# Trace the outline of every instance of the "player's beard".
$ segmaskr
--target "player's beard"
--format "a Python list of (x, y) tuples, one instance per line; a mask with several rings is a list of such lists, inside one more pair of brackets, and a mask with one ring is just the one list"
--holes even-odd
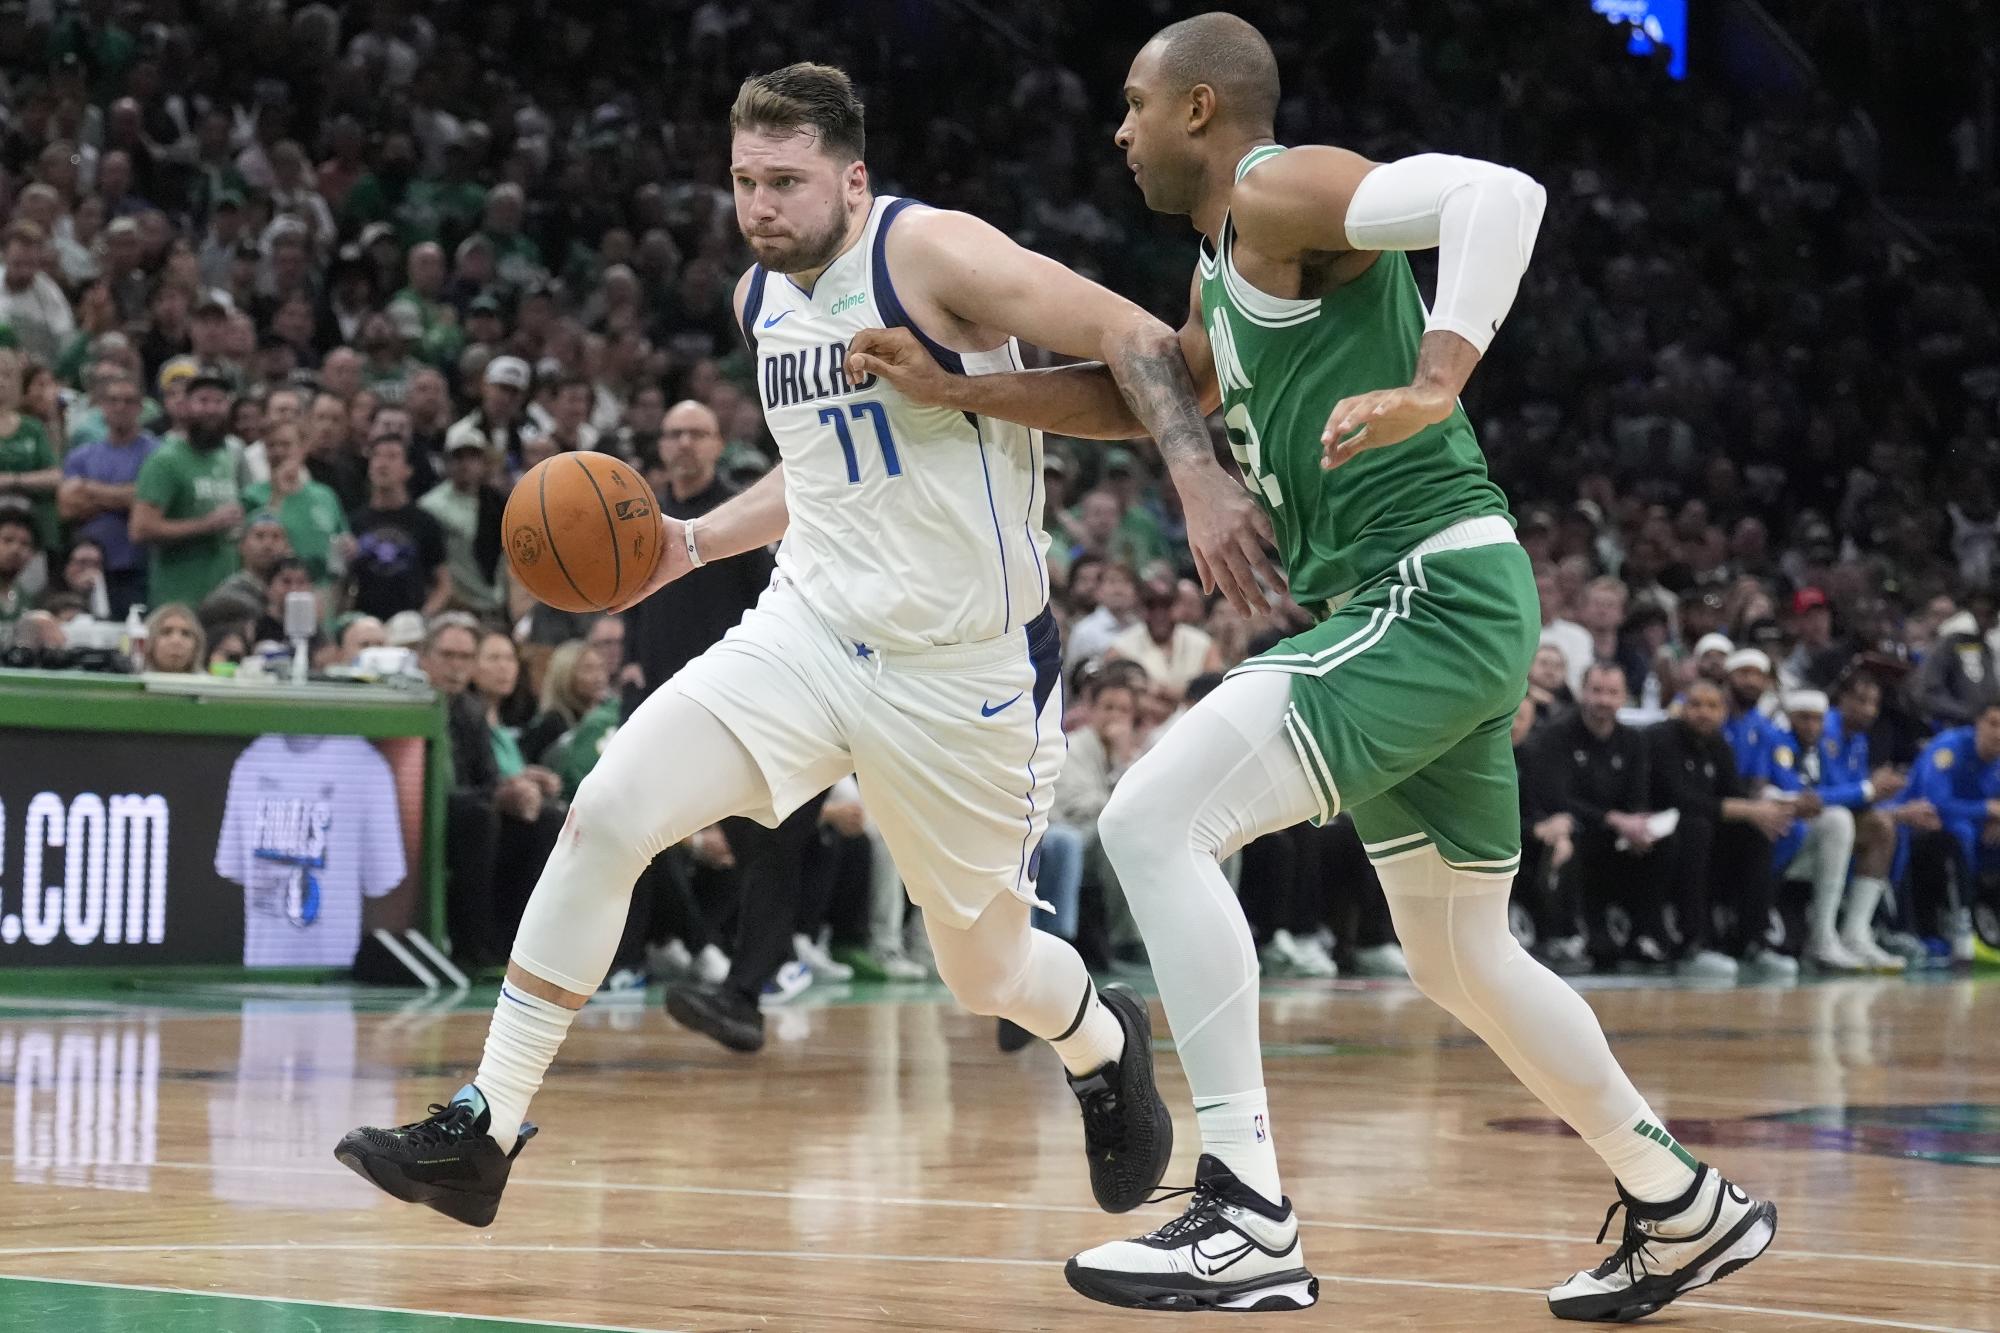
[[(791, 240), (776, 242), (783, 248), (765, 258), (761, 253), (759, 257), (768, 269), (784, 274), (800, 273), (825, 267), (837, 256), (844, 240), (849, 217), (845, 198), (836, 198), (823, 228), (810, 233), (804, 233)], [(752, 240), (752, 250), (758, 250), (757, 242)]]
[(1184, 161), (1172, 160), (1163, 154), (1156, 160), (1143, 163), (1138, 182), (1145, 203), (1150, 211), (1170, 216), (1184, 216), (1195, 212), (1202, 180), (1201, 163), (1191, 157)]

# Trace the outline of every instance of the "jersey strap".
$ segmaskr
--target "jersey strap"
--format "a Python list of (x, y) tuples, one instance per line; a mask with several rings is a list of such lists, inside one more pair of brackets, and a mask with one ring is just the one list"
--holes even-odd
[(937, 342), (915, 323), (901, 303), (895, 292), (886, 255), (886, 243), (890, 226), (899, 214), (919, 201), (899, 197), (885, 207), (877, 224), (872, 247), (872, 283), (879, 312), (889, 326), (907, 328), (947, 372), (965, 374), (964, 363), (959, 353)]
[(1239, 160), (1234, 173), (1234, 179), (1239, 182), (1250, 170), (1285, 150), (1285, 145), (1269, 144), (1255, 147), (1250, 150)]
[(742, 314), (741, 327), (747, 349), (754, 355), (756, 348), (755, 323), (760, 313), (764, 297), (767, 273), (760, 265), (753, 265)]

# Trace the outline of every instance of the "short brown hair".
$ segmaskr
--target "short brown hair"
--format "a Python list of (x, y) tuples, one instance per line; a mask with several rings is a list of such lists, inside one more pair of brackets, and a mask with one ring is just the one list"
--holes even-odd
[(751, 76), (743, 82), (730, 114), (731, 132), (747, 129), (783, 133), (810, 127), (825, 152), (845, 160), (861, 160), (865, 150), (864, 109), (847, 74), (839, 68), (803, 61), (765, 74)]

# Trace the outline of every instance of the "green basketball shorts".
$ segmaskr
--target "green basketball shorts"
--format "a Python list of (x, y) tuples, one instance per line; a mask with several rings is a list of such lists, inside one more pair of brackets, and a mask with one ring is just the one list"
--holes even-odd
[(1539, 611), (1532, 570), (1506, 519), (1496, 515), (1467, 520), (1429, 538), (1383, 577), (1357, 591), (1315, 627), (1236, 667), (1234, 672), (1286, 672), (1293, 677), (1287, 730), (1323, 807), (1318, 823), (1349, 811), (1371, 860), (1380, 862), (1434, 845), (1447, 864), (1469, 874), (1511, 878), (1520, 858), (1520, 808), (1510, 732), (1539, 636)]

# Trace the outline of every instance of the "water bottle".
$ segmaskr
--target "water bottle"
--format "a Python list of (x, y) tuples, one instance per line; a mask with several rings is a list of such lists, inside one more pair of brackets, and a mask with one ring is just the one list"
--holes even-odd
[(136, 604), (129, 608), (123, 631), (123, 647), (134, 673), (143, 673), (147, 668), (147, 654), (148, 632), (143, 613), (146, 608)]

